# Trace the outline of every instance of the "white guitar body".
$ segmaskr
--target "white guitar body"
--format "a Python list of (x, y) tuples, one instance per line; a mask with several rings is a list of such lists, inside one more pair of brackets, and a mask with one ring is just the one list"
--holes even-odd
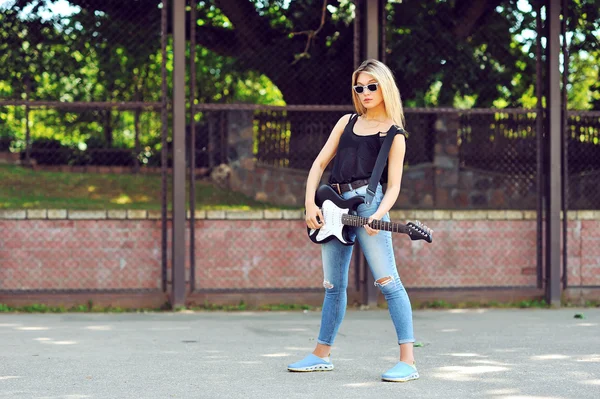
[(310, 229), (309, 236), (314, 237), (314, 240), (320, 243), (325, 242), (334, 237), (338, 239), (342, 243), (346, 245), (351, 245), (352, 243), (345, 239), (343, 232), (345, 225), (341, 223), (343, 215), (348, 214), (350, 209), (345, 209), (339, 208), (330, 200), (325, 200), (321, 206), (321, 210), (325, 220), (324, 226), (319, 229)]
[(334, 238), (338, 240), (343, 244), (349, 246), (355, 243), (350, 237), (349, 230), (350, 226), (343, 224), (346, 214), (354, 215), (359, 205), (364, 203), (364, 197), (360, 196), (355, 196), (346, 200), (335, 192), (330, 186), (323, 185), (318, 188), (316, 194), (315, 203), (320, 207), (324, 218), (324, 225), (319, 229), (307, 229), (309, 237), (314, 243), (322, 244)]

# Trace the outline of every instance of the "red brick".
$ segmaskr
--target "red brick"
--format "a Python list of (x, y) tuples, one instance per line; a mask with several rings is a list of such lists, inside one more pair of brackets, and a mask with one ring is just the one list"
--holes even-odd
[[(159, 288), (161, 283), (161, 221), (129, 220), (72, 221), (66, 220), (37, 220), (33, 221), (1, 221), (0, 229), (17, 233), (0, 240), (1, 288), (24, 288)], [(394, 235), (394, 249), (399, 272), (406, 287), (428, 286), (434, 287), (491, 285), (490, 286), (535, 284), (536, 250), (535, 221), (448, 221), (432, 221), (429, 226), (437, 230), (432, 244), (411, 242), (405, 235)], [(196, 223), (196, 277), (198, 285), (207, 288), (320, 287), (322, 282), (321, 248), (307, 240), (304, 221), (276, 220), (235, 221), (225, 220), (203, 220)], [(584, 284), (600, 284), (600, 272), (598, 264), (600, 257), (600, 221), (571, 221), (569, 225), (569, 283), (579, 284), (579, 266)], [(168, 230), (168, 246), (172, 239)], [(123, 259), (126, 268), (121, 269)]]

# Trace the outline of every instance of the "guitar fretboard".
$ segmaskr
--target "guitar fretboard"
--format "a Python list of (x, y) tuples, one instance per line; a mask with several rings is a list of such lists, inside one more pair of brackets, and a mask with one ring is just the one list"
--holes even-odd
[[(370, 227), (377, 230), (381, 230), (402, 233), (409, 233), (409, 229), (404, 225), (399, 223), (382, 221), (383, 220), (373, 220)], [(352, 215), (344, 214), (342, 217), (342, 223), (345, 225), (360, 227), (368, 224), (368, 218)]]

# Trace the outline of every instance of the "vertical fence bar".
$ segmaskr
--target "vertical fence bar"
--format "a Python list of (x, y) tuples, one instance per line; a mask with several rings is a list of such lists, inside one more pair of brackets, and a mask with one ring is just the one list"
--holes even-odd
[(31, 166), (31, 140), (30, 121), (29, 116), (30, 118), (30, 108), (29, 104), (31, 93), (31, 83), (28, 73), (25, 77), (26, 102), (25, 109), (25, 143), (26, 147), (25, 158), (25, 163), (27, 166)]
[(355, 15), (353, 27), (354, 31), (353, 51), (353, 55), (354, 69), (357, 69), (360, 64), (361, 56), (361, 10), (361, 0), (354, 0), (355, 10)]
[(542, 4), (542, 0), (537, 0), (536, 3), (536, 83), (537, 110), (536, 115), (536, 132), (537, 154), (537, 174), (536, 178), (537, 200), (537, 215), (536, 219), (537, 237), (536, 235), (537, 246), (536, 250), (537, 256), (537, 266), (536, 270), (537, 278), (537, 287), (542, 289), (543, 285), (543, 216), (544, 186), (543, 182), (544, 170), (544, 156), (543, 133), (544, 125), (543, 121), (544, 117), (544, 110), (542, 100), (543, 95), (542, 60), (542, 20), (541, 16)]
[[(354, 31), (353, 33), (354, 37), (353, 44), (353, 55), (354, 69), (358, 68), (361, 62), (362, 56), (361, 52), (362, 36), (362, 11), (363, 4), (362, 0), (354, 0), (355, 10), (355, 15), (353, 27)], [(353, 262), (356, 276), (361, 276), (363, 269), (363, 264), (362, 260), (363, 256), (360, 246), (356, 245), (355, 244), (354, 249), (355, 254)], [(356, 290), (362, 292), (362, 304), (368, 304), (368, 294), (369, 288), (366, 283), (367, 282), (357, 277), (356, 282)]]
[(185, 82), (186, 56), (186, 40), (185, 36), (186, 20), (186, 0), (173, 0), (173, 17), (172, 22), (173, 44), (173, 143), (172, 202), (173, 206), (172, 229), (172, 297), (171, 305), (175, 308), (185, 305), (186, 286), (185, 265), (186, 254), (185, 247), (186, 199), (185, 195), (186, 185), (185, 135), (186, 111)]
[(220, 118), (220, 116), (223, 111), (215, 111), (209, 113), (205, 112), (206, 117), (206, 121), (208, 124), (208, 131), (207, 129), (208, 137), (207, 151), (208, 155), (208, 166), (211, 171), (215, 166), (215, 152), (217, 147), (215, 144), (215, 140), (217, 128)]
[(549, 174), (548, 203), (546, 252), (547, 272), (546, 301), (553, 306), (560, 306), (561, 300), (561, 286), (560, 275), (561, 271), (560, 256), (561, 252), (560, 245), (561, 174), (561, 103), (560, 80), (560, 10), (561, 0), (549, 0), (547, 16), (549, 27), (548, 45), (549, 49), (548, 67), (549, 79), (548, 95), (547, 99), (549, 124), (549, 149), (548, 170)]
[[(380, 17), (381, 13), (380, 9), (383, 5), (381, 1), (365, 1), (365, 35), (364, 40), (365, 46), (366, 58), (373, 59), (379, 59), (381, 54), (381, 34)], [(366, 270), (366, 291), (367, 305), (375, 307), (377, 306), (379, 291), (375, 286), (375, 280), (373, 275), (368, 268), (367, 262), (363, 260), (364, 266)], [(355, 245), (355, 249), (361, 248), (359, 245)]]
[(167, 176), (168, 150), (167, 146), (168, 126), (167, 73), (166, 67), (167, 57), (167, 0), (162, 0), (161, 19), (161, 125), (161, 177), (162, 181), (161, 186), (161, 233), (162, 275), (162, 286), (163, 292), (167, 292), (167, 271), (168, 265), (167, 232)]
[(190, 216), (189, 222), (190, 228), (190, 292), (195, 291), (195, 195), (196, 191), (195, 174), (196, 163), (195, 158), (196, 145), (195, 122), (195, 115), (196, 79), (196, 67), (195, 63), (196, 47), (196, 26), (197, 22), (196, 17), (196, 0), (192, 0), (190, 14), (190, 107), (190, 137), (189, 144), (190, 148), (189, 152), (190, 190), (189, 202)]
[(133, 172), (138, 173), (140, 169), (140, 163), (138, 157), (140, 153), (140, 123), (142, 108), (138, 108), (134, 110), (134, 138), (133, 163), (134, 161), (133, 168)]
[(387, 15), (386, 8), (387, 0), (380, 0), (380, 61), (386, 64), (387, 54), (386, 50), (387, 42), (386, 37)]
[(562, 206), (563, 220), (562, 224), (563, 246), (563, 289), (567, 289), (568, 283), (568, 218), (567, 216), (569, 203), (568, 198), (569, 189), (568, 184), (569, 175), (568, 160), (568, 133), (567, 94), (569, 59), (569, 55), (567, 41), (567, 30), (568, 4), (567, 0), (562, 0), (562, 22), (561, 27), (563, 42), (562, 52), (563, 56), (562, 93), (561, 135), (562, 141)]

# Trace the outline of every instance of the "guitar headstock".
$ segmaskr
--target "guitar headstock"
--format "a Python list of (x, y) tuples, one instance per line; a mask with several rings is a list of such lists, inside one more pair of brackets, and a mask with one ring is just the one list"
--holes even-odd
[(406, 225), (409, 229), (409, 235), (412, 240), (424, 240), (431, 244), (433, 237), (433, 230), (429, 228), (418, 220), (414, 222), (410, 222)]

